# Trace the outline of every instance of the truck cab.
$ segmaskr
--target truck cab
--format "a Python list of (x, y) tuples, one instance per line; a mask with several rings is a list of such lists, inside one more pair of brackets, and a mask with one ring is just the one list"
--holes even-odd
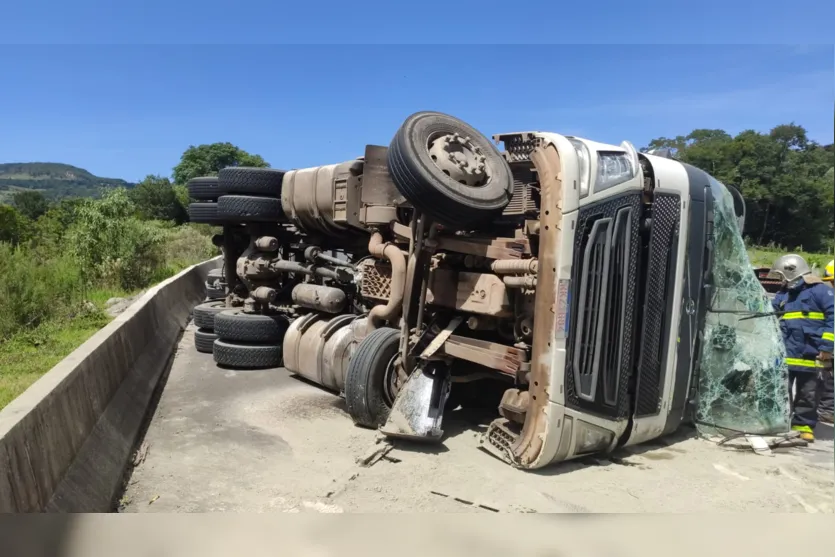
[(516, 174), (526, 167), (534, 169), (543, 198), (540, 233), (553, 235), (542, 239), (536, 307), (541, 309), (534, 331), (530, 404), (524, 422), (515, 424), (503, 417), (492, 423), (482, 442), (486, 449), (515, 466), (531, 468), (643, 442), (675, 431), (683, 423), (692, 419), (697, 401), (700, 340), (710, 293), (709, 280), (713, 249), (714, 200), (728, 193), (724, 186), (701, 170), (666, 156), (638, 153), (628, 141), (616, 146), (553, 133), (529, 132), (493, 136), (505, 144), (505, 155)]

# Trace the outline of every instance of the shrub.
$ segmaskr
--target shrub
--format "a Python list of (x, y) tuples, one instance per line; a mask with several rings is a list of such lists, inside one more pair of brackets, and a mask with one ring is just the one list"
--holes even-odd
[(165, 261), (167, 265), (171, 265), (180, 269), (215, 256), (219, 251), (217, 247), (213, 245), (211, 240), (212, 229), (198, 225), (188, 224), (174, 228), (169, 231), (165, 245)]
[(82, 281), (77, 262), (68, 253), (45, 263), (34, 258), (23, 248), (16, 248), (4, 243), (0, 243), (0, 339), (4, 339), (20, 328), (33, 327), (46, 320), (60, 316), (79, 303), (82, 296)]
[(124, 189), (117, 189), (109, 192), (100, 200), (86, 202), (78, 209), (76, 222), (68, 236), (70, 250), (77, 257), (86, 281), (91, 284), (98, 283), (107, 286), (117, 286), (126, 290), (145, 287), (149, 284), (163, 260), (162, 248), (166, 235), (162, 228), (151, 223), (142, 221), (135, 217), (135, 207)]
[[(79, 320), (102, 303), (95, 297), (103, 290), (110, 290), (114, 296), (144, 288), (169, 277), (186, 267), (215, 255), (219, 251), (210, 241), (216, 229), (203, 225), (176, 226), (171, 222), (139, 220), (135, 206), (125, 190), (108, 191), (100, 200), (84, 200), (51, 208), (35, 222), (29, 222), (28, 239), (17, 245), (0, 241), (0, 343), (16, 334), (28, 334), (41, 324), (68, 319)], [(14, 208), (4, 214), (15, 216)], [(98, 303), (88, 303), (91, 298)]]
[(26, 231), (29, 220), (23, 215), (14, 207), (7, 205), (0, 204), (0, 242), (8, 242), (16, 245), (26, 238)]

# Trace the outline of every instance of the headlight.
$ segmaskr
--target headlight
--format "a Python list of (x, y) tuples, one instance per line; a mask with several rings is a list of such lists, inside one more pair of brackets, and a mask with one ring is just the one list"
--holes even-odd
[(627, 181), (633, 178), (636, 173), (632, 158), (628, 153), (620, 152), (612, 152), (598, 151), (598, 155), (597, 174), (595, 183), (596, 191), (606, 189)]
[(575, 149), (577, 154), (580, 166), (579, 175), (580, 173), (580, 181), (579, 188), (581, 197), (585, 196), (589, 193), (590, 175), (590, 157), (589, 150), (583, 142), (569, 137), (569, 140)]

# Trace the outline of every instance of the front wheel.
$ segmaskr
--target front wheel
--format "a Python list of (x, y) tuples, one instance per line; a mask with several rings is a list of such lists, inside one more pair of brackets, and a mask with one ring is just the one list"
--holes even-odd
[(384, 424), (388, 418), (393, 402), (389, 386), (396, 371), (395, 361), (399, 351), (400, 331), (392, 328), (380, 328), (370, 333), (359, 345), (349, 363), (345, 381), (345, 395), (348, 411), (355, 424), (370, 428), (376, 428)]

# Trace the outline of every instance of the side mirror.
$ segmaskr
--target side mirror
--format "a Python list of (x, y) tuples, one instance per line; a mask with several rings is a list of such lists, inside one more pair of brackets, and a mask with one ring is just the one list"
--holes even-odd
[(736, 216), (737, 216), (740, 233), (743, 234), (746, 214), (746, 207), (744, 199), (740, 191), (736, 188), (732, 186), (727, 186), (734, 200), (734, 208)]

